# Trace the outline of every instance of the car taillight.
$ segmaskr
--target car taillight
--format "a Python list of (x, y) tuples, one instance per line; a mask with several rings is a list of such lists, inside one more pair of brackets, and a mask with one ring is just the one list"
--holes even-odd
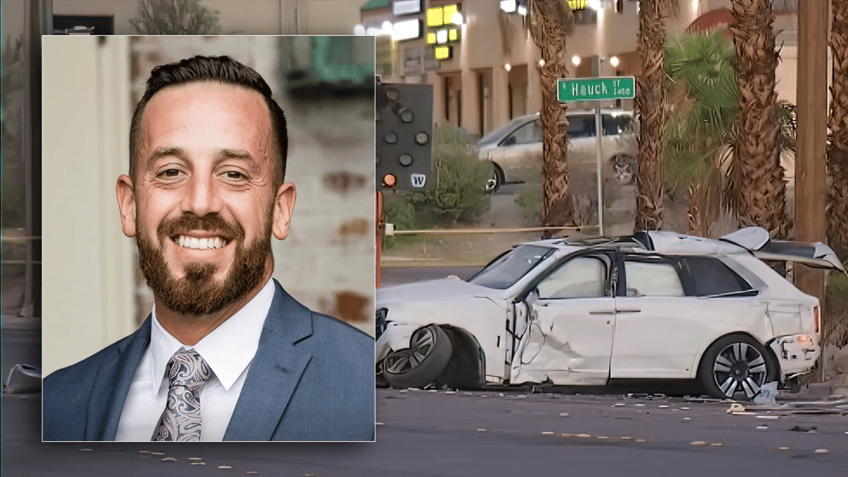
[(816, 305), (813, 309), (814, 319), (814, 324), (815, 332), (818, 333), (820, 332), (820, 307)]

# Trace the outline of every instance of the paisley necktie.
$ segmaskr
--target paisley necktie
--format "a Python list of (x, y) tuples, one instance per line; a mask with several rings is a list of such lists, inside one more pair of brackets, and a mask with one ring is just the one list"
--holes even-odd
[(151, 441), (199, 441), (201, 434), (201, 412), (199, 395), (200, 391), (211, 377), (212, 373), (208, 365), (194, 349), (179, 349), (168, 362), (167, 371), (167, 377), (169, 381), (169, 388), (166, 407), (159, 420)]

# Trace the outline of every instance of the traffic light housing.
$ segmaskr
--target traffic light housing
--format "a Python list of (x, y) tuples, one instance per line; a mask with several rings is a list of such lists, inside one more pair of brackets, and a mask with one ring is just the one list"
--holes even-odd
[(378, 82), (376, 89), (376, 190), (396, 190), (419, 191), (431, 188), (433, 183), (432, 172), (432, 86), (415, 84), (385, 84)]

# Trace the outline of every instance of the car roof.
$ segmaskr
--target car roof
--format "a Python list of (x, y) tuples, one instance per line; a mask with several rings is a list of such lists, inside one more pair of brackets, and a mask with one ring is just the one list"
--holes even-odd
[(632, 235), (615, 237), (558, 238), (525, 243), (528, 245), (537, 245), (566, 250), (594, 248), (601, 249), (624, 249), (635, 252), (675, 254), (682, 255), (706, 255), (744, 253), (748, 252), (745, 248), (727, 241), (694, 236), (665, 231), (641, 231)]

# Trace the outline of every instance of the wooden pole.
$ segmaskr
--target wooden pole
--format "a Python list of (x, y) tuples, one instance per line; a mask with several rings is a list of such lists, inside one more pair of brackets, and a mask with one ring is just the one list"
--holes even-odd
[[(798, 3), (798, 39), (797, 88), (798, 126), (795, 184), (795, 227), (797, 240), (804, 242), (826, 242), (826, 231), (827, 223), (825, 211), (827, 200), (826, 152), (828, 107), (827, 100), (827, 39), (829, 12), (829, 0), (805, 0)], [(823, 308), (825, 292), (825, 273), (800, 265), (795, 265), (795, 285), (805, 293), (818, 297)], [(824, 310), (822, 310), (822, 341), (825, 337), (826, 323)], [(824, 352), (820, 368), (824, 369)], [(823, 371), (819, 379), (823, 378)]]

